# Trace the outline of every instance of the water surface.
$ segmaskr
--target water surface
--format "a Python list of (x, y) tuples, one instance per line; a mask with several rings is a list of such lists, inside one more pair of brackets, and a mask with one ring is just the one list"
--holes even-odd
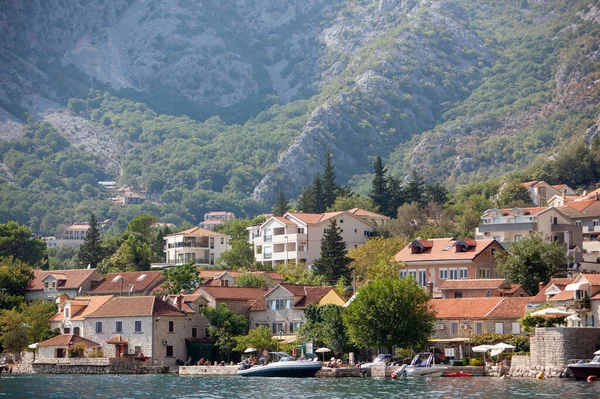
[(330, 399), (406, 397), (427, 398), (600, 398), (600, 381), (591, 383), (562, 379), (543, 380), (525, 379), (514, 379), (504, 380), (492, 377), (403, 379), (397, 381), (388, 379), (354, 378), (333, 379), (323, 378), (298, 379), (276, 378), (208, 377), (187, 377), (172, 375), (36, 375), (20, 376), (2, 375), (0, 379), (0, 398), (197, 398), (325, 398)]

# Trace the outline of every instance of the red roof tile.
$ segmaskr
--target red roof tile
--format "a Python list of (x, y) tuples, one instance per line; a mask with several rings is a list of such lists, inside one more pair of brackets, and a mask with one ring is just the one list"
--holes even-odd
[(583, 276), (591, 285), (596, 286), (600, 285), (600, 274), (589, 274), (585, 273), (587, 274), (583, 274)]
[(373, 217), (389, 219), (387, 216), (383, 215), (363, 209), (359, 208), (353, 208), (347, 211), (357, 216), (362, 216)]
[(574, 280), (574, 278), (553, 278), (539, 291), (537, 295), (530, 299), (530, 303), (542, 303), (547, 301), (545, 291), (553, 285), (562, 290), (569, 284), (571, 284)]
[[(473, 240), (477, 245), (471, 246), (465, 251), (456, 251), (453, 245), (458, 241), (448, 238), (440, 238), (423, 241), (418, 242), (427, 248), (423, 253), (413, 253), (410, 245), (406, 246), (394, 256), (395, 260), (400, 262), (423, 261), (459, 260), (471, 260), (478, 256), (480, 253), (495, 242), (493, 239), (483, 240)], [(497, 249), (502, 250), (498, 244)], [(422, 244), (427, 242), (427, 246)], [(431, 247), (428, 246), (430, 241)]]
[[(166, 279), (166, 277), (162, 271), (153, 270), (151, 271), (129, 272), (113, 273), (108, 273), (105, 278), (106, 279), (91, 291), (95, 294), (120, 294), (121, 290), (126, 295), (129, 291), (129, 286), (133, 284), (133, 294), (146, 292), (163, 283)], [(120, 279), (116, 277), (121, 276)]]
[(145, 316), (158, 316), (162, 315), (169, 316), (177, 316), (186, 315), (182, 311), (158, 298), (151, 296), (132, 296), (130, 297), (115, 297), (87, 316), (88, 318), (99, 317), (122, 317)]
[(202, 228), (200, 227), (195, 227), (176, 233), (168, 234), (168, 236), (176, 236), (180, 235), (193, 236), (218, 236), (225, 235), (212, 230)]
[(204, 291), (217, 300), (247, 301), (253, 301), (265, 295), (266, 290), (262, 288), (248, 287), (222, 287), (202, 286), (195, 290), (193, 294), (202, 294)]
[(58, 286), (58, 290), (77, 289), (90, 279), (95, 280), (102, 280), (102, 275), (95, 269), (83, 269), (61, 270), (43, 271), (38, 269), (34, 269), (34, 278), (25, 288), (26, 291), (35, 291), (44, 289), (43, 281), (47, 276), (52, 275), (64, 280)]
[(503, 279), (472, 279), (450, 280), (448, 279), (439, 285), (439, 290), (454, 289), (460, 289), (464, 290), (475, 289), (484, 289), (482, 290), (496, 289), (511, 286)]
[(428, 302), (435, 312), (438, 319), (459, 318), (459, 319), (474, 318), (484, 318), (489, 313), (502, 301), (503, 297), (486, 297), (482, 298), (462, 298), (440, 299), (432, 299)]
[(529, 302), (530, 297), (504, 297), (502, 301), (491, 311), (486, 315), (486, 318), (491, 319), (517, 319), (522, 317), (526, 312), (526, 307)]
[(85, 348), (94, 348), (102, 346), (97, 343), (87, 339), (74, 334), (61, 334), (37, 344), (42, 347), (49, 346), (70, 346), (74, 344), (81, 343), (83, 344)]

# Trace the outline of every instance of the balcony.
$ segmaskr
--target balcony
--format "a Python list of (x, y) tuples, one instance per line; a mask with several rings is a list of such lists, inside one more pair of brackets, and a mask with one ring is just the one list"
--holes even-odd
[(478, 227), (480, 233), (491, 232), (496, 232), (519, 231), (537, 231), (537, 222), (528, 222), (526, 223), (510, 223), (488, 224), (480, 224)]
[(582, 230), (584, 234), (587, 233), (600, 233), (600, 226), (582, 226)]
[(552, 224), (551, 227), (551, 232), (561, 232), (572, 231), (574, 228), (574, 226), (569, 224)]

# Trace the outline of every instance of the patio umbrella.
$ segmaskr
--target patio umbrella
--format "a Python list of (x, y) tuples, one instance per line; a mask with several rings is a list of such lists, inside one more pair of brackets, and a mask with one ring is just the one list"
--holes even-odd
[(571, 315), (573, 313), (571, 312), (567, 312), (560, 309), (554, 308), (547, 308), (531, 313), (531, 316), (540, 317), (554, 318), (558, 318)]
[(245, 354), (250, 353), (257, 352), (257, 349), (249, 347), (249, 348), (246, 349), (243, 353)]
[(492, 346), (492, 349), (515, 349), (516, 347), (516, 346), (508, 344), (501, 342)]
[(480, 353), (484, 353), (490, 350), (494, 346), (490, 345), (479, 345), (481, 346), (476, 346), (470, 349), (474, 352)]
[(323, 363), (324, 361), (324, 354), (332, 351), (331, 350), (331, 349), (324, 347), (323, 347), (316, 350), (315, 353), (322, 353), (323, 355)]

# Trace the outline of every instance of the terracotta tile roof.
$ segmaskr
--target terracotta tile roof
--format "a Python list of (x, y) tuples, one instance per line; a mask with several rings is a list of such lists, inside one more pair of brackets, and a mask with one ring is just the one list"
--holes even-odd
[(591, 274), (585, 273), (587, 274), (583, 274), (583, 275), (588, 282), (593, 286), (599, 286), (600, 284), (600, 274)]
[(287, 225), (297, 225), (288, 219), (280, 216), (273, 216), (273, 218)]
[(507, 288), (501, 290), (504, 294), (505, 295), (511, 295), (522, 289), (523, 290), (527, 293), (529, 301), (530, 299), (531, 301), (531, 294), (528, 290), (524, 288), (522, 284), (514, 284)]
[(87, 339), (74, 334), (61, 334), (49, 339), (42, 342), (37, 345), (40, 346), (69, 346), (78, 343), (82, 343), (86, 348), (94, 348), (102, 346), (97, 343)]
[(87, 318), (104, 317), (123, 317), (146, 316), (158, 316), (162, 315), (169, 316), (180, 316), (185, 314), (172, 305), (168, 304), (162, 300), (153, 296), (133, 296), (129, 297), (115, 297), (100, 307), (94, 312), (89, 314)]
[(305, 286), (306, 296), (301, 300), (295, 304), (294, 308), (305, 308), (310, 305), (315, 305), (319, 303), (333, 288), (332, 286)]
[(389, 219), (387, 216), (383, 215), (363, 209), (359, 208), (353, 208), (347, 211), (357, 216), (362, 216), (373, 217)]
[[(394, 256), (394, 260), (409, 263), (412, 261), (432, 261), (455, 260), (472, 260), (477, 257), (480, 253), (495, 242), (493, 239), (483, 240), (473, 240), (477, 246), (470, 246), (467, 251), (456, 251), (454, 245), (457, 241), (449, 238), (440, 238), (420, 242), (421, 245), (427, 248), (423, 253), (413, 253), (410, 245), (406, 246)], [(431, 247), (429, 247), (429, 242), (431, 242)], [(502, 248), (498, 246), (499, 251)], [(427, 243), (426, 246), (422, 244)]]
[(549, 281), (549, 283), (540, 290), (537, 295), (530, 299), (530, 303), (542, 303), (547, 301), (545, 291), (553, 285), (562, 290), (569, 284), (570, 284), (576, 279), (572, 278), (554, 278)]
[[(303, 309), (312, 304), (313, 305), (317, 304), (334, 288), (331, 286), (316, 286), (286, 283), (282, 283), (278, 285), (290, 292), (295, 297), (296, 301), (292, 306), (292, 308)], [(255, 311), (260, 310), (265, 310), (266, 306), (266, 299), (269, 293), (275, 290), (276, 286), (265, 295), (265, 298), (259, 298), (252, 304), (251, 309)]]
[(198, 294), (202, 295), (204, 291), (217, 300), (247, 301), (253, 301), (263, 296), (266, 292), (266, 290), (262, 288), (248, 287), (223, 287), (201, 286), (192, 294)]
[(550, 301), (565, 301), (574, 300), (574, 291), (570, 291), (564, 290), (559, 293), (555, 295), (550, 298)]
[(464, 290), (475, 289), (496, 289), (510, 286), (504, 279), (472, 279), (450, 280), (448, 279), (438, 286), (440, 290), (451, 289), (460, 289)]
[(290, 212), (289, 214), (308, 224), (318, 224), (327, 221), (332, 218), (339, 215), (345, 213), (342, 211), (337, 212), (319, 213), (314, 213)]
[(228, 211), (210, 211), (212, 212), (208, 212), (204, 215), (233, 215), (233, 213)]
[(462, 298), (440, 299), (432, 299), (428, 302), (435, 312), (438, 319), (459, 318), (459, 319), (476, 318), (484, 318), (502, 301), (503, 297), (485, 297), (483, 298)]
[(107, 344), (127, 344), (128, 342), (128, 340), (121, 335), (115, 335), (106, 341)]
[[(122, 289), (123, 294), (128, 294), (130, 285), (133, 284), (133, 289), (132, 293), (141, 293), (162, 284), (166, 279), (166, 277), (161, 270), (153, 270), (151, 271), (128, 272), (116, 273), (108, 273), (105, 278), (106, 279), (91, 291), (95, 294), (120, 294)], [(118, 275), (122, 278), (117, 279)]]
[(521, 183), (522, 186), (527, 187), (533, 187), (540, 183), (544, 181), (540, 181), (534, 180), (536, 181), (525, 182)]
[(85, 283), (88, 279), (101, 280), (102, 278), (101, 274), (95, 269), (83, 269), (61, 270), (43, 271), (35, 268), (34, 273), (34, 278), (25, 288), (26, 291), (34, 291), (43, 290), (43, 281), (47, 276), (52, 275), (58, 276), (65, 281), (58, 285), (58, 290), (77, 289)]
[[(113, 297), (112, 295), (101, 296), (79, 296), (75, 299), (67, 300), (72, 308), (71, 320), (82, 320), (89, 314), (93, 312)], [(59, 321), (63, 319), (64, 314), (64, 310), (51, 317), (50, 321)]]
[(192, 236), (218, 236), (225, 235), (212, 230), (202, 228), (200, 227), (195, 227), (176, 233), (168, 234), (168, 236), (177, 236), (181, 235)]
[(560, 208), (561, 211), (565, 211), (564, 207), (565, 208), (571, 208), (576, 210), (582, 212), (587, 208), (597, 202), (595, 199), (590, 199), (588, 200), (574, 201), (566, 203), (565, 206)]
[(600, 188), (597, 189), (589, 193), (584, 196), (586, 198), (593, 198), (597, 195), (600, 195)]
[(530, 297), (504, 297), (502, 301), (492, 310), (486, 315), (486, 318), (491, 319), (517, 319), (522, 317), (526, 312), (526, 307), (529, 302)]

